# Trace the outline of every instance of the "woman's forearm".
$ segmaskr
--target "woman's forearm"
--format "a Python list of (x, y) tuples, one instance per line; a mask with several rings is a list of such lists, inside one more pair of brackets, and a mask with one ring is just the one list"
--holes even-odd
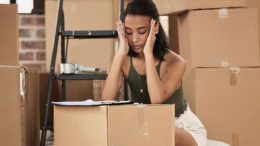
[(148, 90), (151, 102), (152, 103), (162, 103), (164, 100), (164, 90), (159, 76), (156, 69), (156, 62), (154, 58), (151, 53), (151, 55), (145, 55), (146, 73), (147, 78), (147, 82)]
[(114, 58), (111, 66), (108, 73), (107, 79), (106, 79), (102, 94), (102, 100), (114, 100), (118, 91), (118, 86), (120, 86), (121, 82), (123, 76), (122, 75), (121, 67), (123, 60), (124, 57), (121, 55), (116, 55)]

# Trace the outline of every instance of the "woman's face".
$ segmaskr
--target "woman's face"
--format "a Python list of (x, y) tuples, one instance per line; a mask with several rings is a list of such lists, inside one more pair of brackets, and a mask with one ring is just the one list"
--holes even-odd
[(125, 18), (125, 30), (126, 36), (130, 45), (136, 53), (142, 53), (144, 47), (148, 36), (149, 35), (151, 18), (147, 16), (135, 15), (127, 15)]

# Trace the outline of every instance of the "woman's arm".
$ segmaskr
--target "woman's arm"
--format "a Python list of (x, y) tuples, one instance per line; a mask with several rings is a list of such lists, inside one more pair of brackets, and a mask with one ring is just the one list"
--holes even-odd
[(156, 61), (153, 55), (153, 50), (154, 44), (156, 37), (155, 35), (158, 30), (158, 23), (156, 27), (156, 22), (155, 20), (151, 20), (151, 26), (149, 35), (147, 39), (146, 44), (144, 48), (144, 52), (146, 68), (147, 83), (149, 95), (150, 97), (151, 103), (161, 103), (168, 99), (176, 90), (179, 86), (181, 82), (185, 69), (185, 63), (183, 59), (179, 56), (177, 54), (171, 53), (167, 54), (165, 58), (166, 62), (166, 71), (161, 78), (159, 76), (156, 70)]
[(185, 71), (185, 61), (180, 58), (173, 62), (168, 64), (166, 70), (166, 71), (161, 78), (159, 76), (156, 70), (156, 66), (155, 62), (153, 58), (147, 56), (146, 59), (147, 82), (148, 90), (150, 97), (151, 103), (162, 103), (170, 97), (179, 87), (181, 83), (183, 75)]
[(108, 76), (105, 83), (102, 94), (102, 100), (114, 100), (118, 92), (120, 87), (121, 87), (123, 76), (122, 65), (125, 57), (126, 59), (129, 48), (129, 45), (127, 40), (125, 36), (125, 30), (124, 25), (121, 21), (117, 23), (117, 29), (120, 43), (119, 46), (118, 50), (114, 58), (111, 66), (108, 72)]
[(110, 69), (109, 69), (107, 78), (105, 82), (102, 94), (102, 100), (114, 100), (118, 92), (120, 87), (121, 87), (123, 77), (123, 73), (121, 67), (123, 60), (123, 56), (117, 55), (114, 58)]

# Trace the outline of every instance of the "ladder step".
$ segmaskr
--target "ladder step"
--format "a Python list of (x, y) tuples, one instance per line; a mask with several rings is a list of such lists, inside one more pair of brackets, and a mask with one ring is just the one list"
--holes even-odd
[(57, 78), (59, 80), (105, 80), (107, 78), (107, 74), (105, 73), (92, 73), (88, 74), (70, 74), (72, 75), (59, 74)]
[(116, 32), (118, 31), (112, 30), (103, 30), (89, 31), (83, 30), (85, 31), (63, 31), (59, 33), (61, 35), (65, 37), (72, 38), (72, 39), (74, 38), (78, 39), (77, 38), (83, 39), (86, 38), (84, 39), (93, 38), (116, 38), (118, 33)]

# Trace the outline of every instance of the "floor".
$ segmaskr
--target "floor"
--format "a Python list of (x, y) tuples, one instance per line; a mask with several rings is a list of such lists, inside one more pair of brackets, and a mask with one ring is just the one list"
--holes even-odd
[(53, 133), (49, 130), (47, 130), (46, 135), (46, 137), (45, 146), (53, 146), (53, 138), (54, 140)]

